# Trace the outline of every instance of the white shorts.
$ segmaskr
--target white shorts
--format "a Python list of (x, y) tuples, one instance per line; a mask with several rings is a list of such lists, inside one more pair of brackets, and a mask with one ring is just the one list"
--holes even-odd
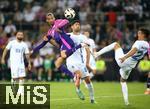
[(92, 69), (96, 70), (96, 63), (94, 58), (93, 55), (90, 55), (90, 65)]
[(12, 78), (16, 78), (25, 77), (25, 75), (26, 77), (25, 68), (17, 66), (11, 66), (11, 76)]
[(121, 77), (124, 79), (128, 79), (128, 78), (130, 74), (130, 73), (135, 66), (136, 66), (137, 62), (138, 61), (135, 61), (131, 58), (126, 59), (122, 64), (119, 59), (120, 58), (124, 56), (124, 52), (123, 52), (122, 48), (118, 48), (120, 49), (115, 50), (115, 59), (120, 68), (120, 71), (119, 69)]
[(72, 63), (67, 63), (67, 68), (73, 73), (75, 73), (77, 71), (81, 71), (82, 77), (80, 78), (84, 78), (91, 75), (89, 74), (88, 70), (84, 64)]

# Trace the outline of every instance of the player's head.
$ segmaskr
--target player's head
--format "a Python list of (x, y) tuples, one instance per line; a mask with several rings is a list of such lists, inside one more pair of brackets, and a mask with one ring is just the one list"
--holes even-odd
[(18, 31), (16, 34), (16, 36), (17, 40), (22, 41), (24, 39), (24, 35), (22, 31)]
[(53, 24), (55, 20), (54, 14), (52, 13), (47, 13), (46, 17), (46, 21), (49, 26)]
[(73, 32), (80, 32), (81, 27), (80, 26), (80, 21), (79, 20), (75, 20), (71, 22), (71, 28)]
[(149, 30), (144, 28), (140, 28), (138, 31), (137, 36), (138, 36), (138, 40), (148, 40), (149, 36)]
[(90, 32), (85, 30), (84, 32), (83, 30), (83, 34), (87, 37), (89, 38), (90, 36)]

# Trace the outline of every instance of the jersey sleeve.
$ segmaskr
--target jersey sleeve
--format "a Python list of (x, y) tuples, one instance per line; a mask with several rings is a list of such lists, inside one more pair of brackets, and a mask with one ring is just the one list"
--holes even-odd
[(83, 40), (82, 41), (81, 43), (84, 43), (89, 45), (90, 46), (91, 46), (90, 42), (87, 37), (83, 35), (84, 36), (81, 36)]
[(25, 54), (29, 54), (29, 49), (26, 43), (25, 45)]
[(140, 47), (140, 44), (137, 40), (133, 45), (132, 48), (137, 48), (139, 51)]
[(69, 25), (69, 21), (66, 19), (59, 19), (55, 21), (55, 26), (58, 28), (62, 28), (66, 26), (68, 23)]
[(91, 38), (90, 43), (90, 45), (92, 49), (95, 49), (96, 47), (95, 43)]
[(10, 50), (12, 46), (12, 41), (11, 41), (7, 44), (6, 49)]

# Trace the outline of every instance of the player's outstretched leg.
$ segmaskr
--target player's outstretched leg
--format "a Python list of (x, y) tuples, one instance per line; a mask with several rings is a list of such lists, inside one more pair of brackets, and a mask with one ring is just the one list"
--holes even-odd
[(74, 80), (75, 82), (76, 92), (78, 96), (81, 100), (85, 100), (85, 99), (84, 95), (80, 89), (80, 85), (81, 73), (80, 71), (76, 71), (75, 74)]
[(144, 93), (144, 94), (149, 95), (150, 95), (150, 72), (149, 72), (147, 80), (147, 88), (145, 92)]
[(116, 42), (113, 43), (103, 48), (99, 51), (95, 53), (94, 52), (94, 56), (95, 58), (103, 54), (115, 49), (119, 48), (121, 46)]
[(125, 104), (125, 105), (129, 105), (128, 96), (128, 89), (127, 85), (126, 80), (121, 77), (120, 80), (121, 85), (122, 89), (123, 96)]
[(88, 75), (85, 79), (85, 81), (87, 85), (88, 91), (89, 89), (90, 101), (92, 103), (97, 103), (95, 101), (94, 94), (94, 90), (93, 85), (91, 81), (89, 76)]

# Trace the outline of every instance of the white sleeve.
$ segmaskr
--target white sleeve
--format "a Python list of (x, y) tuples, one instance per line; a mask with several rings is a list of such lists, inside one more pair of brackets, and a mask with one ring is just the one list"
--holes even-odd
[(7, 44), (6, 49), (10, 50), (12, 46), (12, 41), (11, 41)]
[(90, 42), (87, 37), (83, 35), (82, 37), (81, 35), (82, 39), (82, 43), (87, 43), (85, 44), (91, 45)]
[(90, 45), (92, 49), (95, 49), (96, 47), (95, 43), (91, 38), (91, 44)]
[(133, 45), (132, 48), (137, 48), (139, 51), (140, 47), (140, 42), (136, 41)]
[(25, 54), (29, 54), (29, 49), (27, 45), (25, 43)]

